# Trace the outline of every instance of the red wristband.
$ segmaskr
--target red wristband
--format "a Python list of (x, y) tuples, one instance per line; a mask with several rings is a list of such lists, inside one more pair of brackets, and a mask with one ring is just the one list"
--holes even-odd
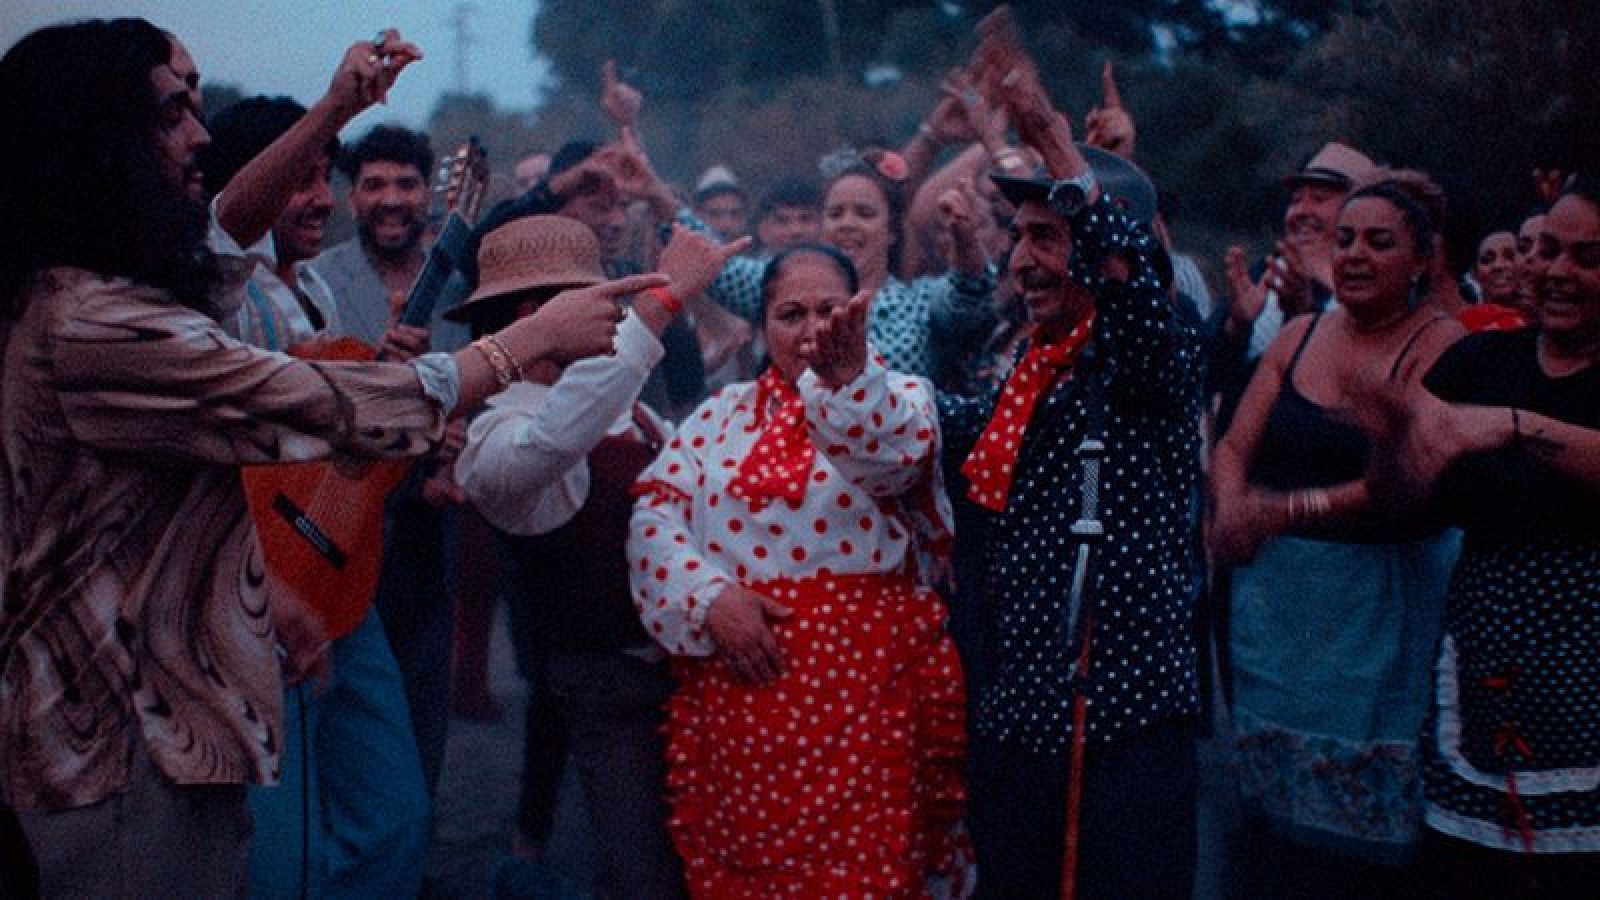
[(669, 288), (662, 286), (648, 288), (645, 293), (658, 301), (670, 316), (675, 316), (683, 310), (683, 301), (674, 294)]

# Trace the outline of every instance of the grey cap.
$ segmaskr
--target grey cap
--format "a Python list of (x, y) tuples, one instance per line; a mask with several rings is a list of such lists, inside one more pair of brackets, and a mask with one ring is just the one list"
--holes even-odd
[[(1137, 222), (1149, 226), (1157, 213), (1157, 195), (1153, 184), (1143, 171), (1127, 159), (1081, 142), (1075, 145), (1089, 164), (1093, 175), (1101, 190), (1109, 196), (1111, 201)], [(1017, 206), (1029, 201), (1047, 202), (1049, 193), (1054, 181), (1041, 165), (1031, 176), (1022, 177), (994, 174), (989, 176), (1009, 202)]]

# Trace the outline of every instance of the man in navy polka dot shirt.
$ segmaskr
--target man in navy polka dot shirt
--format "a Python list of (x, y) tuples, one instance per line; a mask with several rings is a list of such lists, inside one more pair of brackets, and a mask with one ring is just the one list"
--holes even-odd
[[(951, 489), (986, 510), (979, 530), (957, 538), (983, 541), (979, 570), (961, 573), (962, 589), (981, 617), (987, 661), (972, 720), (969, 821), (977, 850), (981, 896), (1015, 898), (1060, 896), (1074, 695), (1086, 697), (1085, 756), (1076, 870), (1078, 897), (1188, 898), (1195, 864), (1195, 721), (1199, 706), (1192, 599), (1196, 568), (1189, 528), (1198, 475), (1200, 340), (1176, 316), (1163, 284), (1162, 252), (1145, 227), (1154, 190), (1131, 165), (1097, 157), (1094, 171), (1035, 79), (1025, 74), (1005, 86), (1007, 108), (1020, 134), (1044, 159), (1047, 174), (1031, 179), (995, 179), (1017, 208), (1008, 274), (1030, 315), (1031, 336), (1005, 386), (982, 398), (939, 398), (947, 452), (962, 470)], [(1077, 445), (1091, 432), (1106, 444), (1098, 512), (1105, 529), (1081, 612), (1070, 635), (1066, 615), (1077, 546), (1070, 529), (1081, 513)], [(1087, 678), (1071, 675), (1087, 634), (1090, 648)]]

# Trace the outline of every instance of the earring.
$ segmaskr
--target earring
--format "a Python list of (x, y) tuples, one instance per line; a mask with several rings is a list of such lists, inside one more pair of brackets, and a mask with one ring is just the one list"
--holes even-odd
[(1407, 302), (1408, 311), (1415, 311), (1422, 303), (1426, 293), (1426, 280), (1425, 273), (1418, 273), (1411, 281)]

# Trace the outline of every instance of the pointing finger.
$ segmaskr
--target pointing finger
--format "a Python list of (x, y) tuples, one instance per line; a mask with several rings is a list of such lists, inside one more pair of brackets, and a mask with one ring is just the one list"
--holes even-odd
[(657, 273), (648, 273), (639, 275), (629, 276), (600, 284), (595, 286), (595, 290), (602, 295), (610, 297), (617, 297), (642, 291), (655, 287), (664, 287), (670, 284), (671, 279), (665, 275)]
[(1102, 72), (1102, 89), (1104, 100), (1104, 106), (1109, 109), (1119, 109), (1123, 106), (1115, 78), (1113, 61), (1107, 59), (1103, 65)]

